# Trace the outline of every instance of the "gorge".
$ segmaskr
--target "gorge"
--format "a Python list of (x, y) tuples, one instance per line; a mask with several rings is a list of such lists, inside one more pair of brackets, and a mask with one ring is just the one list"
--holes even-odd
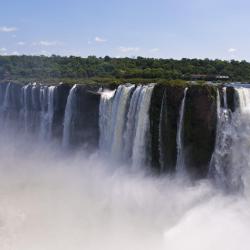
[(3, 82), (0, 86), (0, 155), (1, 159), (0, 194), (0, 248), (4, 250), (51, 249), (123, 250), (128, 249), (142, 250), (163, 249), (175, 250), (188, 249), (203, 250), (217, 249), (242, 250), (249, 242), (249, 200), (250, 168), (249, 164), (250, 134), (250, 89), (247, 84), (189, 84), (182, 86), (158, 84), (127, 84), (115, 85), (89, 84), (77, 85), (61, 84), (55, 85), (34, 83), (25, 85)]
[(53, 85), (35, 84), (22, 85), (10, 83), (0, 85), (0, 102), (1, 129), (10, 128), (16, 132), (31, 135), (39, 141), (57, 142), (57, 146), (67, 149), (80, 148), (90, 153), (97, 151), (102, 155), (121, 163), (127, 163), (136, 169), (141, 167), (150, 169), (157, 173), (176, 173), (185, 172), (196, 179), (214, 176), (217, 180), (219, 174), (221, 179), (227, 178), (234, 161), (231, 152), (234, 144), (232, 132), (239, 138), (238, 129), (245, 123), (248, 116), (250, 104), (250, 90), (247, 85), (231, 84), (221, 85), (207, 84), (203, 85), (191, 84), (187, 86), (172, 86), (160, 84), (138, 85), (129, 84), (117, 85), (103, 85), (99, 84), (71, 85), (65, 84)]

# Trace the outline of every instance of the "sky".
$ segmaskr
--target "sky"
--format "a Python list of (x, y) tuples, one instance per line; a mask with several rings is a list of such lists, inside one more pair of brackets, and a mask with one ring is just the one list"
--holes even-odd
[(0, 55), (49, 55), (54, 54), (66, 56), (72, 55), (85, 57), (90, 55), (103, 56), (108, 55), (114, 57), (134, 57), (139, 56), (161, 58), (203, 58), (232, 60), (230, 59), (250, 61), (250, 0), (0, 0), (1, 11), (0, 20)]

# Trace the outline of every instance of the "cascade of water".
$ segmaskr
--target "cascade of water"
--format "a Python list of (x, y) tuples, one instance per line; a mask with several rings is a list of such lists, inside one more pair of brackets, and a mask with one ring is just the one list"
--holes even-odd
[(46, 135), (48, 127), (47, 125), (48, 123), (48, 90), (48, 86), (42, 86), (40, 90), (40, 101), (41, 105), (40, 122), (40, 126), (39, 139), (42, 141), (46, 139)]
[(22, 119), (25, 133), (26, 133), (30, 132), (31, 128), (31, 122), (32, 116), (31, 112), (32, 104), (32, 96), (31, 92), (32, 86), (33, 85), (29, 84), (22, 87), (22, 102), (21, 119)]
[(133, 167), (140, 167), (145, 165), (149, 162), (150, 148), (151, 141), (150, 138), (150, 130), (149, 111), (151, 100), (151, 98), (155, 84), (150, 84), (152, 85), (143, 86), (140, 91), (140, 96), (138, 101), (136, 117), (135, 118), (136, 122), (135, 131), (135, 135), (132, 154), (132, 163)]
[[(227, 190), (232, 191), (236, 191), (242, 189), (250, 184), (249, 180), (250, 163), (249, 159), (250, 141), (249, 139), (250, 135), (250, 89), (240, 87), (235, 89), (235, 97), (238, 101), (235, 112), (233, 113), (228, 109), (220, 107), (220, 111), (218, 115), (217, 126), (216, 144), (210, 165), (210, 175), (212, 175), (218, 185)], [(218, 101), (216, 105), (221, 105)]]
[(0, 114), (0, 127), (1, 129), (5, 127), (5, 120), (7, 119), (5, 119), (8, 108), (10, 104), (10, 83), (9, 83), (6, 88), (7, 89), (0, 88), (2, 89), (1, 93), (2, 101), (1, 99)]
[(221, 185), (226, 186), (227, 178), (226, 173), (230, 163), (230, 153), (232, 141), (231, 134), (231, 127), (230, 110), (227, 109), (227, 104), (225, 96), (226, 91), (223, 87), (223, 104), (224, 108), (222, 107), (220, 99), (220, 94), (217, 89), (217, 122), (215, 147), (214, 152), (211, 159), (209, 169), (209, 176), (212, 176), (215, 180), (217, 184)]
[(130, 100), (131, 94), (134, 89), (134, 85), (120, 85), (117, 90), (112, 104), (112, 120), (111, 125), (112, 137), (111, 152), (112, 156), (117, 159), (121, 159), (123, 152), (123, 137), (125, 128), (126, 120), (126, 116)]
[(3, 108), (6, 112), (11, 106), (11, 84), (10, 82), (7, 86), (5, 93), (3, 105)]
[(222, 88), (223, 93), (223, 97), (224, 107), (226, 109), (228, 109), (227, 100), (227, 88), (225, 87)]
[(249, 113), (250, 107), (250, 101), (249, 103), (250, 97), (250, 89), (248, 88), (236, 88), (237, 98), (239, 111), (242, 113)]
[(4, 84), (0, 84), (0, 126), (1, 128), (3, 123), (4, 117), (4, 102), (5, 92), (6, 90)]
[(184, 91), (183, 99), (182, 100), (179, 113), (179, 118), (177, 126), (177, 134), (176, 138), (177, 148), (177, 154), (176, 169), (177, 173), (183, 173), (181, 172), (185, 171), (185, 164), (184, 153), (183, 142), (184, 118), (185, 111), (186, 95), (188, 88), (185, 88)]
[(123, 139), (126, 121), (126, 116), (131, 95), (134, 89), (134, 85), (121, 85), (117, 88), (116, 92), (112, 91), (104, 91), (101, 96), (100, 111), (99, 109), (100, 115), (100, 130), (101, 134), (100, 139), (100, 149), (105, 152), (109, 152), (113, 158), (117, 159), (121, 159), (123, 155)]
[(103, 90), (101, 93), (101, 98), (99, 108), (99, 127), (100, 133), (99, 144), (99, 148), (101, 152), (108, 152), (110, 147), (111, 143), (112, 132), (110, 124), (112, 119), (112, 105), (116, 90), (111, 91), (109, 90)]
[(56, 90), (57, 90), (56, 86), (52, 86), (46, 87), (48, 86), (43, 86), (40, 90), (40, 101), (41, 105), (40, 124), (40, 134), (39, 136), (41, 141), (50, 141), (52, 138), (53, 127), (54, 115), (55, 104)]
[(11, 83), (8, 83), (5, 93), (3, 102), (2, 107), (2, 115), (3, 119), (1, 123), (2, 128), (6, 128), (10, 125), (8, 123), (9, 121), (9, 111), (10, 113), (12, 103), (11, 102), (11, 87), (12, 89)]
[(124, 134), (124, 140), (123, 159), (128, 162), (130, 162), (132, 160), (132, 156), (133, 144), (135, 136), (136, 130), (136, 115), (138, 114), (139, 108), (139, 102), (141, 98), (142, 86), (138, 85), (134, 91), (130, 101), (129, 108), (127, 116), (126, 126)]
[(67, 99), (67, 103), (66, 105), (64, 118), (63, 127), (63, 139), (62, 144), (64, 148), (66, 148), (70, 146), (71, 130), (72, 130), (73, 114), (74, 110), (76, 110), (76, 88), (77, 85), (74, 85), (71, 89)]
[(53, 119), (54, 117), (55, 99), (56, 91), (56, 86), (50, 86), (48, 89), (48, 139), (51, 140), (52, 138)]

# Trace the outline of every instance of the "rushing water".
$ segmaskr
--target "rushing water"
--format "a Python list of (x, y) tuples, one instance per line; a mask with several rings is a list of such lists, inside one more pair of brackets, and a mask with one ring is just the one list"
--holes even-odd
[(146, 165), (148, 148), (150, 141), (148, 141), (149, 135), (149, 110), (151, 97), (154, 85), (144, 86), (137, 86), (135, 90), (133, 85), (122, 85), (117, 88), (115, 94), (112, 90), (111, 92), (104, 91), (101, 96), (100, 111), (100, 117), (99, 124), (101, 133), (100, 142), (100, 149), (109, 153), (111, 157), (118, 160), (123, 159), (131, 160), (133, 166)]
[(76, 119), (78, 118), (73, 116), (75, 115), (73, 115), (77, 107), (76, 106), (76, 85), (74, 85), (71, 89), (68, 97), (67, 100), (63, 125), (63, 146), (64, 148), (68, 148), (70, 145), (71, 134), (71, 130), (74, 128), (73, 123), (74, 123), (74, 119)]
[[(217, 123), (215, 148), (209, 167), (209, 178), (201, 180), (190, 180), (185, 172), (184, 149), (183, 139), (186, 101), (187, 89), (185, 89), (179, 111), (177, 134), (177, 172), (183, 174), (160, 176), (154, 176), (147, 171), (151, 159), (150, 108), (152, 95), (155, 85), (121, 85), (115, 90), (100, 89), (99, 117), (99, 149), (93, 154), (87, 154), (83, 149), (68, 155), (53, 143), (56, 118), (58, 123), (58, 87), (32, 84), (21, 87), (9, 84), (0, 87), (0, 123), (5, 125), (0, 131), (0, 250), (76, 250), (80, 249), (95, 250), (180, 250), (184, 249), (201, 250), (231, 250), (246, 249), (250, 244), (249, 236), (250, 230), (250, 114), (250, 89), (237, 86), (234, 90), (235, 111), (231, 111), (226, 86), (217, 91)], [(72, 131), (81, 114), (76, 111), (79, 104), (76, 100), (76, 85), (67, 96), (67, 102), (63, 116), (62, 146), (67, 149), (71, 143)], [(163, 169), (162, 135), (167, 130), (159, 125), (159, 138), (160, 165)], [(167, 109), (165, 91), (159, 112), (160, 124)], [(18, 129), (13, 130), (11, 124), (17, 125)], [(32, 131), (33, 137), (25, 136)], [(88, 116), (83, 116), (87, 123)], [(39, 142), (44, 139), (46, 144)]]
[(49, 143), (46, 148), (24, 141), (18, 137), (12, 138), (10, 135), (7, 139), (1, 132), (0, 153), (1, 160), (0, 165), (1, 176), (0, 181), (0, 219), (1, 223), (0, 250), (45, 250), (78, 250), (82, 249), (95, 250), (125, 250), (129, 249), (140, 250), (178, 250), (187, 249), (198, 250), (202, 249), (207, 250), (234, 250), (243, 249), (250, 244), (249, 238), (250, 228), (250, 203), (248, 198), (220, 193), (208, 181), (204, 180), (193, 184), (182, 179), (169, 177), (159, 178), (144, 175), (143, 171), (136, 173), (128, 169), (103, 159), (94, 157), (88, 158), (80, 152), (71, 157), (59, 154)]
[(183, 97), (180, 108), (179, 114), (179, 118), (177, 128), (177, 135), (176, 139), (177, 147), (177, 156), (176, 167), (177, 173), (183, 173), (185, 170), (185, 154), (183, 144), (183, 136), (184, 122), (185, 109), (186, 99), (186, 95), (188, 88), (185, 88), (184, 91)]
[(218, 102), (219, 108), (218, 106), (217, 131), (215, 150), (210, 163), (210, 171), (219, 186), (231, 191), (242, 190), (245, 186), (249, 185), (246, 179), (248, 178), (250, 166), (247, 156), (250, 148), (250, 143), (249, 139), (250, 133), (250, 128), (249, 124), (250, 120), (250, 89), (246, 88), (235, 88), (236, 94), (235, 99), (237, 99), (237, 104), (236, 111), (232, 114), (228, 107), (225, 96), (225, 88), (223, 91), (224, 107), (222, 107), (220, 102)]

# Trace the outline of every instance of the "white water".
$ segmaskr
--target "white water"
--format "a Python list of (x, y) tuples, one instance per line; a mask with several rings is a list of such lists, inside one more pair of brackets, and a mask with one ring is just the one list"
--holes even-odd
[(48, 88), (47, 86), (43, 86), (40, 90), (40, 101), (41, 105), (40, 122), (40, 128), (39, 137), (40, 141), (46, 141), (47, 137), (46, 135), (48, 130)]
[(149, 111), (151, 100), (152, 93), (153, 93), (154, 86), (153, 84), (151, 85), (143, 86), (141, 89), (138, 104), (137, 111), (135, 118), (134, 118), (136, 122), (135, 129), (135, 135), (132, 154), (132, 164), (134, 168), (136, 168), (141, 167), (146, 165), (150, 159), (149, 158), (150, 142), (151, 144), (150, 135), (150, 131)]
[(178, 174), (180, 174), (184, 173), (185, 175), (185, 158), (183, 145), (183, 141), (184, 133), (183, 135), (184, 123), (185, 105), (186, 99), (186, 95), (188, 88), (185, 88), (184, 91), (183, 99), (182, 100), (179, 113), (179, 118), (177, 126), (177, 135), (176, 139), (177, 147), (177, 153), (176, 170)]
[(56, 90), (56, 86), (50, 86), (48, 89), (48, 140), (51, 141), (52, 137), (52, 132), (53, 122), (54, 114), (55, 100)]
[[(143, 171), (144, 165), (135, 172), (129, 168), (92, 155), (88, 157), (81, 151), (67, 157), (60, 152), (56, 151), (54, 146), (49, 143), (41, 145), (32, 143), (21, 135), (0, 130), (0, 250), (7, 250), (125, 250), (129, 249), (136, 250), (232, 250), (247, 249), (250, 244), (249, 236), (250, 232), (250, 155), (250, 89), (236, 88), (239, 109), (232, 115), (221, 107), (218, 94), (218, 132), (223, 136), (227, 134), (224, 141), (218, 137), (216, 141), (216, 175), (219, 186), (206, 180), (191, 182), (180, 175), (174, 178), (167, 176), (154, 178)], [(147, 151), (149, 104), (153, 86), (139, 86), (134, 91), (127, 111), (125, 135), (136, 140), (132, 142), (130, 151), (134, 153), (134, 147), (138, 145), (140, 162), (144, 162)], [(104, 91), (102, 95), (102, 101), (100, 107), (100, 118), (104, 122), (100, 129), (105, 136), (100, 144), (109, 146), (110, 134), (109, 127), (115, 91)], [(48, 119), (46, 124), (52, 123), (51, 115), (54, 111), (54, 88), (41, 87), (40, 96), (43, 115)], [(240, 186), (241, 193), (228, 194), (221, 191), (222, 179), (226, 181), (226, 186), (236, 190)], [(10, 95), (6, 91), (5, 99), (6, 109), (11, 106)], [(231, 140), (228, 150), (221, 147), (227, 145), (227, 140)], [(227, 152), (225, 158), (221, 159), (223, 151)], [(142, 137), (144, 133), (143, 144), (138, 140)]]
[(206, 180), (192, 184), (182, 179), (172, 179), (168, 177), (156, 178), (145, 176), (143, 172), (139, 173), (132, 173), (127, 169), (95, 157), (85, 158), (82, 151), (71, 157), (66, 157), (55, 151), (48, 143), (46, 148), (24, 142), (17, 136), (6, 138), (0, 133), (0, 223), (0, 250), (7, 250), (109, 250), (125, 250), (129, 249), (138, 250), (232, 250), (247, 249), (250, 243), (249, 235), (250, 231), (250, 208), (249, 193), (245, 193), (246, 197), (226, 195), (215, 189)]
[(111, 146), (112, 140), (111, 142), (112, 134), (111, 126), (112, 116), (112, 105), (114, 97), (116, 91), (104, 90), (105, 91), (101, 92), (101, 97), (99, 109), (99, 127), (100, 133), (99, 146), (101, 153), (108, 152)]
[(112, 105), (112, 117), (111, 128), (112, 132), (111, 155), (117, 159), (121, 159), (124, 145), (123, 144), (123, 137), (126, 121), (126, 116), (130, 100), (131, 94), (134, 88), (134, 85), (124, 86), (125, 85), (120, 85), (116, 91), (116, 92)]
[(224, 109), (228, 109), (227, 98), (227, 88), (225, 87), (222, 88), (223, 94), (223, 99), (224, 105)]
[(101, 95), (101, 100), (99, 114), (100, 118), (99, 123), (101, 135), (100, 142), (100, 150), (107, 152), (111, 155), (110, 156), (119, 161), (122, 157), (124, 144), (123, 139), (124, 132), (125, 128), (126, 120), (131, 94), (134, 88), (134, 85), (120, 85), (115, 92), (111, 91), (104, 91)]
[[(232, 114), (230, 110), (221, 107), (218, 117), (216, 143), (214, 154), (213, 154), (210, 166), (210, 174), (212, 174), (218, 186), (235, 192), (236, 191), (244, 189), (244, 187), (248, 188), (249, 182), (247, 181), (249, 176), (250, 166), (249, 156), (250, 144), (250, 89), (246, 88), (235, 88), (237, 101), (236, 111)], [(216, 105), (220, 105), (219, 101)]]
[(29, 97), (28, 93), (30, 86), (30, 84), (23, 86), (22, 89), (23, 106), (23, 108), (22, 112), (23, 112), (24, 125), (24, 129), (25, 133), (31, 132), (30, 131), (29, 127), (30, 123), (30, 114), (29, 116), (30, 112), (30, 99), (29, 101), (30, 95)]
[(70, 141), (73, 118), (73, 113), (76, 108), (76, 86), (78, 85), (74, 85), (71, 89), (68, 96), (67, 100), (67, 104), (66, 104), (64, 120), (63, 125), (63, 139), (62, 144), (64, 148), (68, 148), (70, 145)]
[(138, 113), (139, 107), (140, 98), (141, 96), (142, 86), (138, 85), (134, 91), (130, 101), (129, 108), (127, 115), (126, 124), (124, 135), (124, 144), (123, 155), (123, 159), (130, 163), (132, 163), (132, 154), (133, 146), (136, 130), (136, 118)]

